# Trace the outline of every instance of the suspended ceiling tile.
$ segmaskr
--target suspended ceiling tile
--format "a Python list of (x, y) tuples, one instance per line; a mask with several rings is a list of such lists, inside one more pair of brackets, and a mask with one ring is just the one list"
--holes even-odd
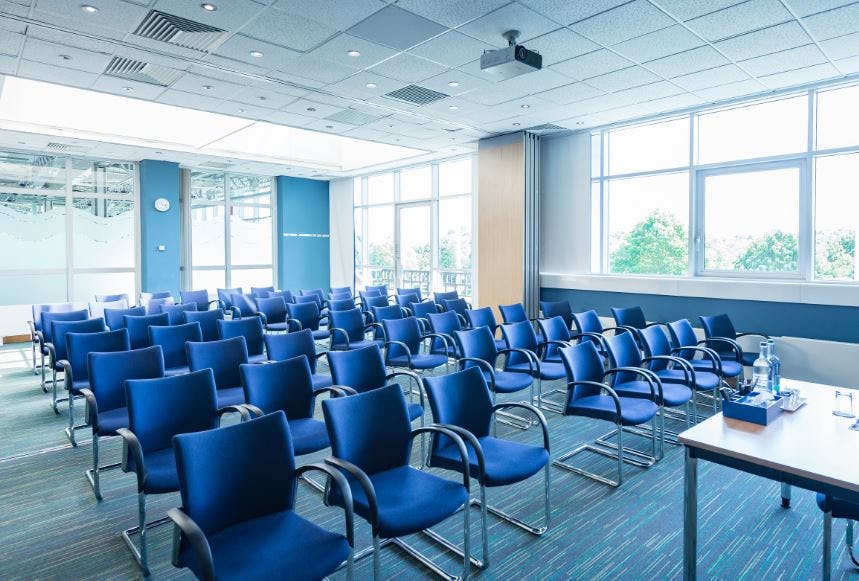
[(260, 107), (274, 109), (280, 109), (296, 100), (296, 96), (292, 95), (284, 94), (269, 90), (250, 87), (233, 96), (232, 100)]
[(313, 118), (297, 114), (284, 111), (269, 111), (262, 120), (272, 123), (302, 128), (305, 127), (314, 120)]
[(65, 67), (50, 65), (21, 59), (17, 71), (19, 76), (27, 78), (77, 87), (87, 88), (91, 86), (98, 76), (94, 74), (81, 71), (72, 70)]
[[(215, 54), (255, 66), (267, 69), (280, 69), (292, 62), (301, 54), (298, 52), (279, 46), (241, 35), (234, 35), (216, 49)], [(258, 58), (251, 55), (254, 51), (261, 52), (263, 56)]]
[[(308, 53), (308, 57), (319, 59), (357, 70), (368, 68), (397, 54), (397, 51), (382, 45), (348, 34), (340, 34)], [(359, 51), (359, 56), (349, 56), (350, 51)]]
[(186, 73), (172, 84), (171, 88), (181, 92), (197, 94), (219, 99), (231, 99), (246, 88), (243, 85), (224, 81), (191, 73)]
[(348, 106), (348, 101), (339, 106), (312, 100), (312, 95), (311, 98), (303, 99), (299, 99), (282, 108), (281, 111), (313, 118), (324, 118), (339, 111)]
[(714, 102), (759, 93), (766, 89), (759, 81), (749, 79), (738, 81), (695, 91), (695, 93), (702, 97), (708, 102)]
[(170, 88), (164, 91), (157, 99), (158, 102), (176, 106), (209, 111), (213, 111), (222, 106), (224, 101), (215, 97), (181, 91)]
[(633, 87), (644, 85), (658, 81), (660, 77), (645, 69), (639, 66), (635, 66), (588, 79), (588, 84), (607, 92), (612, 92)]
[(732, 64), (677, 77), (672, 79), (676, 83), (687, 90), (695, 92), (699, 90), (750, 79), (748, 75), (735, 65)]
[(598, 45), (580, 35), (573, 32), (566, 28), (562, 28), (533, 39), (529, 40), (527, 44), (528, 49), (539, 52), (542, 56), (542, 63), (543, 67), (599, 49)]
[(18, 62), (17, 57), (14, 57), (6, 55), (0, 55), (0, 73), (5, 74), (14, 74), (16, 71)]
[(294, 75), (321, 82), (327, 84), (339, 81), (350, 76), (355, 73), (355, 69), (327, 61), (307, 55), (303, 55), (293, 61), (278, 68), (277, 70), (288, 75)]
[[(435, 76), (421, 81), (421, 86), (428, 88), (432, 90), (454, 96), (463, 94), (490, 86), (489, 82), (456, 69), (450, 69), (440, 74)], [(450, 86), (451, 83), (456, 83), (456, 86)]]
[(847, 5), (856, 1), (854, 0), (786, 0), (786, 4), (799, 16), (802, 17)]
[(201, 6), (201, 2), (184, 0), (158, 0), (154, 4), (154, 8), (160, 11), (214, 27), (233, 32), (244, 26), (252, 19), (266, 8), (264, 3), (251, 0), (216, 0), (217, 10), (213, 11), (204, 10)]
[(732, 37), (715, 43), (715, 47), (723, 52), (730, 58), (736, 60), (743, 60), (792, 48), (810, 43), (811, 39), (796, 20)]
[(405, 9), (452, 28), (457, 27), (469, 21), (473, 20), (506, 4), (510, 0), (471, 0), (467, 1), (457, 0), (399, 0), (397, 5)]
[(83, 71), (100, 74), (111, 60), (111, 55), (78, 49), (73, 46), (65, 46), (47, 42), (32, 38), (27, 38), (21, 57), (28, 60)]
[(407, 53), (402, 53), (369, 69), (372, 72), (408, 83), (414, 83), (440, 74), (447, 70), (444, 66), (438, 64)]
[(564, 105), (604, 94), (604, 92), (585, 83), (579, 82), (575, 82), (570, 84), (537, 94), (541, 98), (560, 105)]
[(859, 72), (859, 56), (842, 59), (835, 61), (835, 65), (844, 73), (847, 74)]
[(655, 113), (660, 113), (693, 107), (704, 102), (704, 98), (691, 93), (683, 93), (647, 101), (642, 105), (650, 109)]
[(91, 87), (95, 90), (110, 93), (127, 97), (149, 100), (154, 100), (167, 89), (166, 87), (105, 76), (100, 76)]
[(326, 90), (346, 97), (363, 98), (368, 98), (384, 94), (402, 87), (402, 82), (370, 72), (362, 71), (353, 76), (333, 84), (326, 86)]
[(499, 48), (506, 47), (509, 43), (501, 36), (504, 32), (514, 29), (520, 31), (519, 43), (523, 43), (530, 39), (540, 36), (558, 28), (558, 25), (545, 17), (517, 3), (512, 3), (460, 27), (459, 31)]
[(760, 77), (786, 71), (808, 67), (826, 62), (826, 58), (816, 45), (808, 45), (743, 61), (739, 64), (753, 76)]
[(757, 29), (770, 26), (791, 20), (792, 16), (779, 0), (749, 0), (749, 1), (688, 21), (687, 24), (697, 33), (706, 39), (712, 42)]
[(410, 53), (452, 68), (458, 67), (480, 57), (485, 50), (493, 50), (493, 46), (456, 31), (452, 30), (410, 49)]
[(680, 20), (688, 20), (726, 8), (747, 1), (745, 0), (658, 0), (658, 4), (670, 14)]
[(277, 70), (266, 72), (266, 76), (272, 79), (287, 83), (304, 87), (311, 89), (318, 89), (328, 83), (317, 80), (307, 78), (294, 74), (282, 72)]
[(848, 6), (828, 11), (805, 18), (803, 21), (809, 29), (815, 40), (820, 41), (852, 33), (859, 31), (859, 3), (855, 3)]
[(837, 69), (828, 63), (824, 63), (761, 77), (757, 80), (774, 89), (799, 85), (835, 78), (841, 76)]
[(445, 31), (447, 28), (438, 23), (393, 5), (389, 5), (349, 29), (350, 34), (398, 50), (405, 50)]
[(622, 5), (579, 22), (571, 26), (572, 30), (606, 46), (617, 44), (626, 40), (674, 25), (675, 21), (653, 5), (644, 0), (636, 0), (630, 3)]
[(24, 35), (9, 32), (0, 33), (0, 54), (5, 55), (18, 56), (24, 41)]
[(680, 87), (668, 81), (658, 81), (653, 83), (624, 90), (613, 93), (612, 96), (626, 100), (630, 103), (643, 103), (680, 94), (684, 92)]
[(261, 13), (248, 24), (241, 29), (242, 33), (247, 36), (299, 51), (308, 51), (338, 33), (336, 29), (292, 12), (270, 8)]
[(704, 41), (681, 25), (676, 25), (656, 31), (638, 37), (615, 45), (613, 49), (624, 56), (637, 62), (645, 62), (650, 61), (698, 47), (704, 44)]
[(859, 32), (827, 40), (820, 43), (821, 47), (830, 58), (838, 60), (847, 58), (859, 55)]
[(647, 68), (664, 77), (669, 78), (729, 64), (727, 59), (710, 46), (704, 46), (645, 63)]
[(331, 26), (339, 30), (345, 30), (386, 6), (386, 3), (379, 0), (314, 0), (310, 2), (291, 0), (279, 0), (272, 5), (276, 8), (282, 9)]
[(552, 65), (550, 69), (561, 73), (573, 79), (580, 80), (597, 76), (632, 66), (633, 62), (606, 49), (602, 49)]
[(36, 19), (65, 28), (72, 27), (77, 31), (102, 37), (121, 38), (135, 29), (149, 11), (144, 7), (120, 0), (114, 0), (110, 2), (100, 2), (98, 11), (94, 13), (89, 13), (82, 11), (80, 2), (65, 0), (38, 0), (35, 6), (34, 15)]
[(611, 9), (624, 3), (629, 0), (520, 0), (521, 3), (538, 12), (561, 25), (566, 25), (583, 20), (597, 14)]

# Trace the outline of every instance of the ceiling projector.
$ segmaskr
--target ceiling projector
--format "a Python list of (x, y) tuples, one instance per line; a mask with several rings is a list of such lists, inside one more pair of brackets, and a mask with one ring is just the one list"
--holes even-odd
[(516, 40), (520, 33), (517, 29), (504, 32), (503, 37), (510, 43), (507, 48), (483, 52), (480, 61), (480, 69), (503, 80), (542, 69), (542, 56), (538, 53), (516, 44)]

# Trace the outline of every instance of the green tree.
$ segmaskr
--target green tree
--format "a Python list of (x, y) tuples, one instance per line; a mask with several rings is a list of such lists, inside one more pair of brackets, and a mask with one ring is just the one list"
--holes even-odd
[(659, 210), (655, 210), (641, 222), (635, 225), (629, 233), (623, 236), (619, 246), (610, 254), (611, 272), (618, 273), (643, 274), (660, 274), (681, 275), (686, 273), (688, 266), (688, 248), (685, 228), (678, 222), (673, 214)]
[(815, 265), (817, 278), (849, 280), (854, 279), (855, 259), (855, 235), (853, 231), (841, 229), (839, 230), (818, 232), (816, 243), (816, 256)]
[(386, 242), (382, 244), (376, 244), (370, 243), (368, 246), (368, 265), (373, 266), (393, 266), (393, 244), (390, 242)]
[(780, 231), (772, 231), (754, 239), (744, 252), (734, 263), (734, 268), (738, 270), (787, 272), (796, 270), (798, 266), (798, 245), (797, 238), (793, 234)]

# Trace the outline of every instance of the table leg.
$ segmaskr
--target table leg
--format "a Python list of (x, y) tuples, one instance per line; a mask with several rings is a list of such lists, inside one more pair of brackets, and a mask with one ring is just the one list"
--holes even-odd
[(683, 544), (684, 552), (683, 573), (684, 581), (694, 581), (696, 577), (697, 539), (697, 459), (691, 455), (690, 448), (685, 447), (684, 476), (684, 525)]
[(823, 536), (823, 581), (830, 581), (831, 577), (832, 527), (832, 515), (831, 498), (827, 495), (824, 505)]
[(790, 508), (791, 504), (792, 489), (791, 485), (785, 483), (781, 483), (781, 503), (783, 508)]

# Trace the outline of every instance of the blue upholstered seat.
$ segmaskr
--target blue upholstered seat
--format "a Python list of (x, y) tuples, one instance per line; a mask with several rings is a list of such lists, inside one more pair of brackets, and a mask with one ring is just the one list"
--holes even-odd
[(314, 389), (319, 389), (331, 386), (333, 381), (330, 375), (317, 373), (317, 363), (318, 357), (312, 333), (310, 329), (304, 329), (285, 334), (269, 334), (265, 336), (266, 352), (270, 361), (281, 361), (303, 355), (307, 356), (311, 371), (311, 377)]
[[(490, 390), (500, 393), (510, 393), (529, 388), (533, 385), (533, 378), (530, 372), (523, 372), (508, 370), (499, 371), (494, 369), (497, 358), (502, 354), (520, 354), (508, 349), (498, 351), (495, 347), (495, 342), (488, 327), (479, 327), (475, 329), (453, 332), (463, 357), (464, 368), (479, 366), (490, 386)], [(480, 360), (483, 364), (474, 361), (468, 361), (464, 359)], [(494, 370), (490, 373), (490, 368)]]
[(100, 411), (97, 413), (98, 436), (111, 436), (115, 435), (118, 428), (128, 427), (128, 412), (127, 407), (123, 406), (117, 408)]
[[(478, 441), (483, 451), (485, 459), (486, 486), (502, 486), (522, 481), (538, 473), (546, 464), (549, 460), (549, 454), (543, 447), (530, 445), (496, 438), (490, 436), (478, 437)], [(461, 464), (459, 452), (451, 442), (434, 451), (433, 466), (456, 470)], [(468, 446), (471, 474), (478, 474), (478, 467), (476, 455), (473, 448)]]
[[(615, 402), (610, 396), (602, 395), (592, 395), (577, 398), (567, 405), (567, 415), (576, 415), (615, 422), (617, 418)], [(656, 404), (652, 400), (624, 397), (620, 397), (621, 413), (620, 417), (622, 425), (638, 425), (646, 423), (652, 419), (657, 410)]]
[[(484, 307), (480, 308), (467, 310), (465, 314), (469, 327), (474, 328), (484, 326), (489, 328), (494, 338), (499, 326), (491, 307)], [(496, 338), (495, 340), (496, 348), (500, 350), (506, 348), (507, 344), (505, 340)]]
[(420, 352), (421, 346), (425, 337), (417, 318), (411, 316), (406, 318), (394, 319), (384, 319), (382, 323), (387, 341), (386, 360), (387, 365), (394, 367), (403, 367), (415, 370), (428, 370), (448, 364), (448, 357), (444, 354), (425, 354)]
[(213, 370), (217, 391), (218, 407), (222, 407), (244, 403), (240, 365), (248, 363), (247, 350), (244, 335), (210, 342), (187, 342), (186, 346), (189, 368), (191, 372), (209, 368)]

